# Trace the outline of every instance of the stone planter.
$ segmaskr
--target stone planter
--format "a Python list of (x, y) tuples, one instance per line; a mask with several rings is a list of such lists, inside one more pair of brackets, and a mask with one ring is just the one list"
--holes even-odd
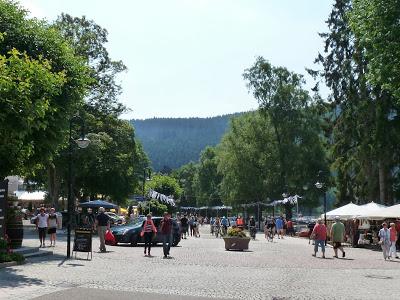
[(242, 250), (247, 250), (249, 245), (250, 239), (249, 237), (242, 238), (238, 237), (224, 237), (225, 247), (226, 250), (239, 250), (244, 251)]

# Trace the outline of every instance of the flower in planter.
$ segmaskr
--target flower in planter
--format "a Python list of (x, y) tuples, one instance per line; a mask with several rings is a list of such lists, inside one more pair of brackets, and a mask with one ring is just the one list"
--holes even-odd
[(247, 237), (245, 232), (241, 229), (236, 227), (234, 228), (229, 228), (227, 233), (228, 237), (234, 237), (243, 238)]

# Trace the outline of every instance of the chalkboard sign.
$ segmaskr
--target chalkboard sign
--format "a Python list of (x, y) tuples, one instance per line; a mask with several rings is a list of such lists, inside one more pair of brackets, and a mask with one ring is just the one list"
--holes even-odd
[(0, 237), (4, 238), (5, 236), (5, 219), (7, 204), (8, 183), (8, 180), (2, 180), (4, 181), (0, 181)]
[[(75, 229), (75, 233), (73, 249), (74, 252), (85, 252), (91, 253), (92, 251), (92, 231), (84, 228), (77, 228), (79, 229)], [(76, 253), (75, 254), (76, 257)]]

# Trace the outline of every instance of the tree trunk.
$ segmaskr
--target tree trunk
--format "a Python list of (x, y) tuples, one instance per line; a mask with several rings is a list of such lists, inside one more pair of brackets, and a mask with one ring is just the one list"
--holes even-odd
[(51, 163), (48, 167), (48, 191), (52, 206), (53, 207), (54, 207), (57, 211), (59, 207), (58, 202), (59, 191), (60, 185), (59, 179), (58, 179), (56, 170), (55, 165)]
[(387, 199), (386, 198), (387, 193), (386, 192), (387, 189), (386, 184), (386, 171), (385, 166), (381, 158), (378, 163), (378, 167), (379, 183), (379, 199), (381, 204), (386, 204)]

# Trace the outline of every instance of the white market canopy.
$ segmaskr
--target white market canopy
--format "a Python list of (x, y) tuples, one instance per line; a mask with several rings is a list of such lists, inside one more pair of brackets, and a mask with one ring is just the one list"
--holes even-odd
[(17, 192), (15, 193), (19, 201), (33, 201), (31, 202), (38, 201), (44, 201), (46, 194), (46, 193), (42, 191), (38, 191), (32, 192), (22, 191), (24, 192)]
[(388, 207), (382, 208), (376, 210), (370, 211), (360, 216), (364, 218), (377, 219), (396, 218), (400, 218), (400, 204), (399, 204)]
[(363, 208), (351, 202), (348, 204), (330, 211), (326, 213), (327, 220), (331, 220), (338, 216), (342, 219), (349, 219), (359, 215), (363, 213)]
[[(351, 202), (350, 203), (334, 210), (327, 212), (327, 219), (331, 220), (335, 218), (335, 216), (339, 216), (340, 218), (345, 220), (357, 217), (358, 218), (370, 218), (379, 216), (379, 213), (387, 209), (387, 207), (383, 205), (372, 202), (360, 206)], [(378, 218), (383, 218), (382, 216)]]

